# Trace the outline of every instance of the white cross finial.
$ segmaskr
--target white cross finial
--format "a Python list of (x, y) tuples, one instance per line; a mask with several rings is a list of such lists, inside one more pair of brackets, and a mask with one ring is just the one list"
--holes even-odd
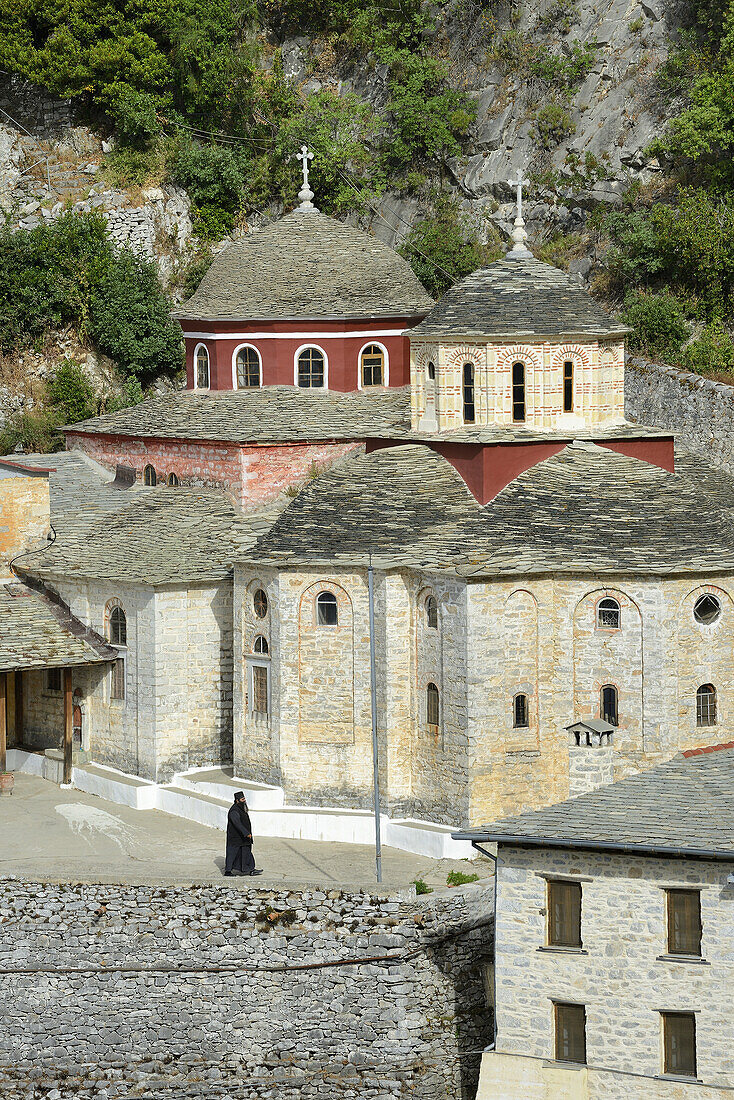
[(314, 155), (308, 148), (306, 144), (302, 145), (299, 153), (295, 154), (295, 159), (302, 161), (303, 184), (298, 196), (301, 201), (298, 210), (305, 211), (318, 211), (312, 202), (314, 194), (309, 185), (309, 161), (313, 160)]
[(513, 246), (508, 255), (528, 255), (529, 251), (525, 245), (527, 234), (524, 228), (525, 224), (522, 214), (523, 188), (530, 186), (530, 180), (523, 177), (523, 171), (518, 167), (514, 179), (508, 179), (508, 184), (516, 190), (517, 215), (514, 221), (514, 227), (512, 233)]

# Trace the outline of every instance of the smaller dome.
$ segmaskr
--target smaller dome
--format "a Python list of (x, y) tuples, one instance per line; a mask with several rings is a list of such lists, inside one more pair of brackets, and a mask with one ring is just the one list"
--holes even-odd
[(214, 261), (195, 293), (173, 314), (180, 319), (288, 320), (405, 317), (425, 316), (434, 304), (407, 262), (377, 238), (316, 211), (297, 211), (270, 225), (228, 245)]
[(446, 293), (422, 322), (410, 332), (411, 337), (427, 340), (456, 339), (501, 340), (531, 338), (551, 338), (623, 336), (630, 330), (607, 314), (583, 288), (574, 277), (538, 260), (528, 252), (509, 256), (470, 274)]

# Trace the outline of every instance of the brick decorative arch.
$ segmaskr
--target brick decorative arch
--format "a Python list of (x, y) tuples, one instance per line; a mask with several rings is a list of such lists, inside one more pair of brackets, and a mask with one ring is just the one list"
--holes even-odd
[(498, 350), (497, 364), (499, 368), (504, 368), (516, 361), (521, 361), (535, 368), (542, 367), (543, 363), (542, 347), (535, 345), (515, 345), (502, 348)]
[(454, 367), (459, 366), (468, 361), (472, 362), (475, 366), (480, 367), (486, 366), (487, 356), (486, 346), (479, 346), (465, 345), (453, 349), (447, 354), (446, 361), (448, 366)]
[(566, 344), (553, 349), (552, 364), (559, 367), (561, 363), (568, 360), (579, 360), (583, 366), (589, 366), (591, 361), (590, 350), (588, 346), (573, 344)]

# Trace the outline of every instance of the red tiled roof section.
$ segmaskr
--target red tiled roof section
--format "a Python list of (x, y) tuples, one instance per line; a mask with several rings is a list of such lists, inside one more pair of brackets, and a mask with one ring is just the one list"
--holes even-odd
[(730, 742), (686, 750), (682, 752), (682, 756), (686, 758), (725, 749), (729, 749), (734, 748), (734, 741), (730, 741)]

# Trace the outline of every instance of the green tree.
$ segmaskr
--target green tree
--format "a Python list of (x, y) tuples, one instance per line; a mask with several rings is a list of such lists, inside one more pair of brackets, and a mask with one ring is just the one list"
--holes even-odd
[(666, 290), (656, 294), (640, 291), (629, 292), (624, 302), (623, 319), (632, 328), (628, 340), (630, 347), (652, 357), (659, 357), (667, 360), (680, 357), (683, 344), (691, 333), (680, 303), (670, 291)]
[(80, 365), (67, 358), (63, 361), (46, 387), (46, 402), (54, 414), (60, 424), (78, 422), (95, 416), (99, 410), (94, 388), (85, 374)]
[(504, 253), (498, 235), (489, 245), (481, 245), (471, 227), (461, 215), (457, 203), (443, 192), (435, 196), (433, 212), (409, 231), (399, 251), (410, 263), (418, 277), (431, 295), (437, 299), (453, 284), (479, 267), (485, 266)]

